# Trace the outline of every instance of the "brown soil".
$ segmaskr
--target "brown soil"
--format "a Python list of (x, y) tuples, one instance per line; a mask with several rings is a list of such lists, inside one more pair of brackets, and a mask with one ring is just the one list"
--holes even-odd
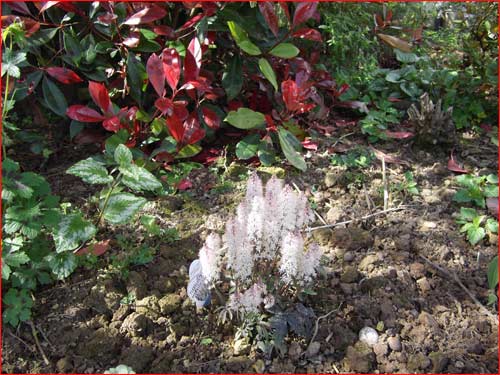
[[(450, 199), (456, 190), (453, 173), (445, 168), (449, 155), (436, 149), (431, 153), (394, 144), (394, 150), (384, 149), (388, 153), (400, 148), (399, 158), (408, 164), (387, 164), (390, 185), (401, 182), (405, 171), (412, 170), (420, 192), (417, 196), (393, 192), (389, 207), (404, 203), (410, 208), (331, 230), (314, 231), (314, 236), (325, 250), (325, 268), (314, 289), (319, 293), (307, 301), (318, 317), (336, 311), (320, 321), (315, 345), (306, 353), (309, 342), (291, 336), (288, 355), (265, 358), (253, 348), (233, 348), (234, 327), (218, 325), (214, 306), (198, 312), (186, 296), (187, 268), (196, 256), (203, 238), (212, 230), (220, 229), (242, 194), (244, 182), (234, 178), (227, 191), (203, 189), (211, 172), (205, 170), (194, 173), (194, 190), (171, 199), (157, 201), (147, 209), (160, 216), (164, 227), (176, 227), (181, 237), (179, 241), (148, 240), (135, 224), (102, 232), (102, 238), (120, 234), (134, 247), (142, 243), (160, 245), (153, 260), (144, 266), (133, 266), (121, 273), (111, 266), (113, 257), (123, 257), (127, 250), (116, 241), (103, 257), (99, 269), (80, 269), (68, 280), (37, 292), (33, 319), (41, 346), (50, 363), (45, 365), (28, 324), (22, 324), (18, 330), (3, 327), (3, 371), (9, 373), (98, 373), (120, 364), (130, 365), (137, 373), (208, 372), (291, 372), (336, 373), (340, 372), (423, 373), (498, 373), (498, 324), (479, 308), (456, 282), (436, 270), (423, 257), (455, 274), (481, 303), (486, 304), (488, 292), (486, 277), (487, 262), (497, 253), (497, 238), (491, 237), (474, 249), (458, 231), (454, 216), (460, 207)], [(308, 160), (308, 173), (299, 174), (287, 167), (286, 179), (310, 195), (318, 213), (329, 222), (353, 219), (382, 209), (382, 177), (380, 161), (376, 160), (369, 168), (353, 170), (331, 166), (327, 152), (334, 142), (328, 138)], [(93, 192), (88, 186), (61, 173), (73, 162), (70, 156), (48, 166), (46, 172), (56, 193), (80, 206)], [(496, 148), (478, 139), (463, 139), (463, 152), (455, 151), (455, 156), (471, 170), (496, 173)], [(365, 325), (379, 330), (379, 341), (373, 348), (358, 341), (358, 333)], [(350, 148), (355, 143), (350, 136), (338, 143)], [(80, 160), (84, 152), (77, 147), (75, 153)], [(133, 292), (136, 299), (123, 304)], [(487, 307), (491, 314), (498, 315), (493, 308)]]

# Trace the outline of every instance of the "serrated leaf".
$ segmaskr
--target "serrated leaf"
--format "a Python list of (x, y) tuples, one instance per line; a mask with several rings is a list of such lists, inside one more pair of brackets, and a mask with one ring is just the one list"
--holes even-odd
[(150, 172), (144, 168), (138, 166), (134, 164), (129, 165), (120, 167), (120, 171), (123, 175), (122, 182), (124, 184), (128, 187), (135, 191), (156, 191), (162, 188), (161, 182)]
[(290, 43), (281, 43), (272, 49), (269, 53), (274, 56), (287, 59), (296, 57), (299, 54), (300, 50), (294, 45)]
[(245, 137), (239, 142), (237, 143), (236, 148), (236, 156), (240, 159), (245, 160), (255, 156), (259, 148), (260, 136), (259, 134), (252, 134)]
[(484, 196), (488, 198), (493, 198), (498, 197), (498, 185), (489, 185), (489, 184), (484, 187)]
[(18, 267), (23, 264), (26, 264), (30, 260), (28, 256), (25, 252), (21, 251), (17, 251), (12, 253), (2, 254), (2, 267), (6, 264), (12, 267)]
[(478, 216), (478, 214), (476, 210), (472, 208), (469, 208), (461, 207), (460, 212), (460, 218), (464, 219), (468, 221), (472, 221), (474, 218)]
[(131, 220), (135, 215), (147, 202), (146, 198), (138, 197), (129, 193), (118, 193), (110, 196), (107, 206), (104, 211), (103, 217), (108, 221), (113, 224), (123, 224)]
[(475, 245), (479, 242), (484, 238), (486, 233), (485, 232), (484, 228), (480, 227), (471, 226), (467, 231), (467, 237), (469, 241), (472, 245)]
[(487, 220), (485, 226), (486, 230), (492, 233), (498, 234), (498, 221), (494, 219), (490, 218), (488, 219)]
[(123, 144), (119, 144), (116, 148), (114, 152), (114, 158), (116, 162), (117, 163), (121, 166), (128, 166), (131, 164), (133, 160), (133, 156), (129, 148)]
[(456, 192), (452, 199), (457, 202), (462, 203), (470, 202), (472, 200), (467, 190), (463, 190), (463, 189)]
[(240, 108), (236, 111), (230, 111), (224, 120), (231, 124), (231, 125), (240, 129), (251, 129), (259, 127), (266, 123), (265, 117), (262, 113), (251, 110), (247, 108)]
[(62, 218), (54, 234), (54, 241), (56, 246), (56, 250), (58, 253), (75, 249), (94, 236), (96, 232), (95, 226), (91, 223), (82, 218), (81, 214), (70, 214), (72, 215), (67, 215)]
[(259, 68), (260, 70), (266, 78), (272, 85), (276, 91), (278, 90), (278, 86), (275, 73), (271, 65), (266, 58), (262, 58), (260, 59), (259, 60)]
[(293, 166), (302, 171), (305, 171), (307, 168), (305, 161), (301, 155), (296, 151), (297, 147), (297, 143), (299, 146), (300, 144), (295, 136), (283, 128), (281, 126), (278, 131), (278, 135), (281, 147), (286, 158)]
[(67, 173), (80, 177), (84, 181), (91, 184), (107, 184), (112, 182), (113, 180), (112, 176), (109, 175), (103, 163), (97, 161), (91, 157), (78, 162), (67, 170)]
[(56, 277), (57, 279), (62, 280), (68, 277), (77, 268), (78, 264), (75, 254), (71, 252), (59, 254), (50, 254), (45, 258), (52, 272)]

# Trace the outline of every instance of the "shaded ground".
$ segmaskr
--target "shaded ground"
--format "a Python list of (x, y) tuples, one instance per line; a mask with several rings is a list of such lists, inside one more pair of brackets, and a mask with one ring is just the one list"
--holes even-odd
[[(321, 372), (407, 372), (498, 373), (498, 324), (484, 314), (456, 283), (425, 262), (421, 256), (457, 274), (467, 288), (485, 305), (488, 294), (486, 276), (487, 263), (497, 251), (497, 238), (489, 238), (475, 251), (460, 234), (453, 215), (460, 209), (451, 199), (455, 191), (454, 174), (446, 169), (448, 154), (439, 150), (428, 152), (398, 146), (400, 160), (407, 164), (387, 164), (390, 187), (402, 181), (404, 171), (412, 170), (420, 192), (417, 196), (392, 191), (390, 208), (404, 202), (410, 208), (331, 230), (314, 231), (314, 236), (325, 251), (325, 268), (314, 289), (319, 293), (307, 302), (319, 317), (333, 310), (338, 310), (320, 321), (315, 348), (306, 352), (308, 341), (291, 337), (286, 357), (266, 358), (251, 348), (233, 346), (234, 327), (217, 325), (216, 305), (199, 313), (186, 296), (187, 268), (210, 230), (220, 230), (240, 198), (244, 184), (239, 177), (244, 168), (230, 167), (225, 173), (225, 184), (208, 170), (198, 170), (192, 176), (194, 187), (192, 192), (149, 205), (148, 212), (159, 215), (165, 228), (177, 227), (181, 240), (149, 241), (135, 226), (119, 227), (102, 234), (103, 238), (121, 235), (124, 240), (112, 242), (112, 249), (103, 256), (101, 270), (92, 269), (79, 271), (67, 281), (40, 291), (35, 297), (34, 320), (41, 345), (50, 363), (46, 365), (37, 349), (29, 326), (23, 324), (16, 332), (9, 328), (3, 330), (3, 372), (58, 372), (99, 373), (118, 364), (127, 364), (137, 372)], [(330, 165), (329, 152), (352, 148), (359, 141), (348, 135), (338, 143), (339, 134), (325, 138), (308, 160), (309, 168), (305, 175), (287, 169), (286, 179), (308, 194), (317, 212), (329, 223), (352, 219), (381, 210), (383, 185), (380, 161), (376, 160), (368, 168), (356, 169)], [(82, 204), (93, 192), (76, 178), (61, 176), (72, 160), (67, 157), (48, 164), (46, 172), (55, 192), (76, 204)], [(483, 140), (463, 138), (463, 151), (455, 154), (469, 169), (496, 174), (497, 149)], [(151, 262), (120, 271), (115, 265), (141, 244), (160, 245)], [(372, 348), (358, 342), (358, 333), (363, 326), (378, 328), (379, 342)], [(219, 183), (218, 188), (204, 192), (208, 178)], [(77, 161), (85, 151), (76, 148)]]

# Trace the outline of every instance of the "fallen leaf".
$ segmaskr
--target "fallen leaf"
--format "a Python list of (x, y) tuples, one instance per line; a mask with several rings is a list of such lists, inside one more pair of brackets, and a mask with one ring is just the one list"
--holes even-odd
[(177, 189), (180, 190), (186, 190), (192, 188), (193, 185), (192, 182), (186, 179), (182, 179), (177, 185)]
[(318, 149), (318, 145), (317, 143), (312, 141), (310, 138), (306, 138), (303, 142), (302, 140), (302, 145), (305, 149), (312, 150), (316, 151)]
[(460, 166), (454, 159), (453, 154), (453, 152), (452, 152), (449, 159), (447, 167), (451, 171), (459, 173), (468, 173), (468, 171)]
[(403, 139), (410, 138), (414, 136), (414, 134), (410, 132), (404, 132), (402, 131), (394, 132), (386, 130), (385, 133), (386, 136), (390, 138), (397, 139)]
[(74, 254), (79, 256), (91, 253), (96, 256), (99, 256), (105, 253), (109, 248), (110, 243), (110, 239), (106, 239), (108, 240), (101, 241), (83, 248), (78, 251)]
[(374, 152), (375, 157), (380, 160), (384, 159), (385, 163), (401, 164), (404, 165), (410, 166), (409, 162), (408, 162), (397, 157), (396, 156), (385, 153), (377, 149), (370, 145), (370, 149)]

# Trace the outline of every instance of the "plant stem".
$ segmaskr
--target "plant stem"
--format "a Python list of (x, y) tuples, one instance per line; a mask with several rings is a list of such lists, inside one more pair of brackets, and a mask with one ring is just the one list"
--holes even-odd
[(99, 227), (103, 219), (103, 216), (108, 204), (110, 196), (114, 189), (120, 181), (122, 176), (120, 172), (116, 178), (113, 182), (109, 189), (109, 190), (105, 198), (105, 200), (99, 216), (96, 225)]

